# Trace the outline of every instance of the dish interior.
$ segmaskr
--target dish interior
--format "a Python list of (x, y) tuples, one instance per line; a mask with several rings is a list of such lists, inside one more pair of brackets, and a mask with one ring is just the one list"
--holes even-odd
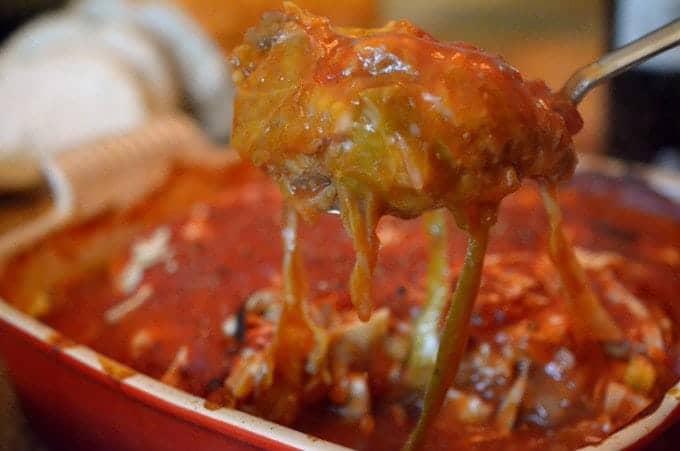
[[(409, 382), (408, 363), (414, 322), (427, 295), (427, 232), (422, 220), (382, 219), (378, 229), (381, 246), (375, 277), (376, 313), (371, 321), (361, 324), (351, 306), (347, 282), (354, 260), (352, 244), (337, 216), (322, 216), (315, 225), (301, 224), (301, 244), (309, 283), (310, 317), (330, 337), (327, 361), (319, 377), (309, 377), (294, 394), (276, 381), (265, 395), (253, 391), (253, 374), (267, 374), (257, 356), (265, 356), (271, 345), (281, 304), (281, 202), (277, 188), (255, 169), (241, 163), (222, 172), (178, 170), (165, 187), (139, 205), (124, 212), (112, 213), (57, 233), (4, 264), (0, 282), (0, 294), (18, 308), (37, 317), (67, 337), (63, 344), (80, 343), (151, 377), (205, 398), (211, 407), (235, 407), (343, 445), (363, 449), (394, 449), (402, 445), (422, 406), (418, 382)], [(678, 377), (678, 331), (680, 307), (672, 302), (680, 288), (679, 207), (636, 181), (582, 172), (561, 194), (566, 226), (596, 292), (626, 335), (624, 342), (593, 346), (575, 341), (557, 277), (546, 252), (548, 224), (535, 186), (528, 184), (505, 201), (492, 235), (466, 353), (455, 386), (449, 390), (431, 446), (486, 448), (490, 446), (537, 449), (555, 443), (576, 447), (595, 443), (653, 409)], [(462, 263), (465, 238), (450, 222), (448, 226), (451, 280), (454, 284)], [(291, 357), (291, 365), (309, 364)]]

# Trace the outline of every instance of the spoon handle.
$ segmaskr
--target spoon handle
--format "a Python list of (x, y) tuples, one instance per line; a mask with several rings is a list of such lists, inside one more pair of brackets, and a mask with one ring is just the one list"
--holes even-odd
[(662, 52), (680, 44), (680, 18), (608, 54), (596, 61), (577, 70), (566, 82), (561, 91), (563, 95), (570, 99), (574, 104), (578, 104), (591, 89), (602, 82), (632, 67), (637, 65)]

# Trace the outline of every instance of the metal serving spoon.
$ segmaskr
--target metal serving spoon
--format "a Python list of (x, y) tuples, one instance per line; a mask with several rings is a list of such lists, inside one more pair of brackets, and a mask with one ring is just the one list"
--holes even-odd
[(608, 54), (596, 61), (577, 70), (566, 82), (561, 91), (562, 95), (571, 100), (574, 104), (578, 104), (592, 88), (622, 72), (636, 66), (662, 52), (680, 44), (680, 18)]

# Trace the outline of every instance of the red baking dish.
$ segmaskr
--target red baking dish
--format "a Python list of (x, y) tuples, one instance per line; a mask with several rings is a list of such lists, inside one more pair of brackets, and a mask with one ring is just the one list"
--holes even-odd
[[(10, 375), (32, 427), (54, 448), (73, 449), (72, 444), (77, 442), (81, 449), (118, 450), (156, 450), (275, 449), (347, 449), (340, 446), (233, 409), (219, 407), (132, 370), (101, 355), (91, 349), (72, 342), (47, 326), (0, 300), (0, 354), (5, 361)], [(618, 449), (640, 446), (676, 420), (680, 414), (680, 382), (669, 390), (653, 412), (617, 432), (598, 444), (584, 449)], [(653, 181), (657, 189), (673, 195), (680, 193), (680, 180), (674, 174), (655, 174)], [(607, 161), (587, 164), (617, 177), (629, 168)], [(51, 219), (53, 225), (35, 228), (45, 233), (32, 233), (27, 242), (16, 239), (17, 249), (36, 241), (49, 230), (61, 226)]]

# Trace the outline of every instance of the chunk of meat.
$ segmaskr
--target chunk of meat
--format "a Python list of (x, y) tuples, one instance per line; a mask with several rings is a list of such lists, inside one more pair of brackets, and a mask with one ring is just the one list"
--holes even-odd
[(246, 33), (245, 43), (235, 49), (233, 60), (236, 86), (233, 145), (242, 155), (271, 174), (289, 201), (308, 219), (329, 210), (340, 209), (346, 228), (354, 240), (357, 257), (351, 280), (351, 296), (361, 318), (368, 319), (371, 309), (370, 281), (379, 244), (374, 230), (381, 215), (388, 214), (408, 218), (441, 206), (450, 209), (461, 227), (470, 229), (494, 222), (497, 203), (505, 196), (519, 188), (522, 178), (531, 177), (553, 184), (570, 178), (576, 162), (571, 136), (583, 125), (573, 105), (552, 94), (542, 82), (525, 82), (517, 70), (500, 58), (464, 43), (442, 43), (406, 21), (391, 22), (379, 29), (335, 28), (326, 19), (306, 13), (290, 3), (284, 3), (284, 11), (267, 13), (259, 25)]
[(555, 109), (559, 102), (542, 82), (525, 82), (517, 70), (502, 59), (467, 44), (440, 42), (406, 21), (391, 22), (379, 29), (332, 28), (327, 19), (307, 14), (288, 2), (284, 12), (267, 13), (258, 27), (248, 31), (244, 44), (235, 49), (234, 60), (237, 92), (233, 144), (239, 152), (272, 174), (299, 209), (309, 215), (335, 207), (341, 186), (356, 184), (375, 193), (382, 212), (410, 218), (440, 205), (458, 209), (472, 202), (495, 203), (517, 188), (523, 177), (540, 177), (557, 183), (570, 177), (576, 161), (571, 136), (582, 126), (572, 107)]

